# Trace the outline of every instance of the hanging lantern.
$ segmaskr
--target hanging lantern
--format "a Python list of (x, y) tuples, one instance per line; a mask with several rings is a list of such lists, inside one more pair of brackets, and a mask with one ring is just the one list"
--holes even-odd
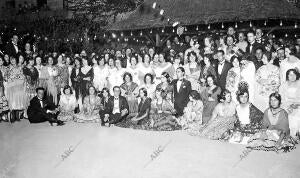
[(136, 41), (139, 42), (138, 38)]
[(267, 25), (267, 21), (265, 19), (264, 24), (265, 27)]
[(282, 19), (280, 22), (280, 26), (284, 25), (283, 24)]
[(250, 20), (249, 26), (252, 27), (252, 22)]
[(112, 33), (112, 38), (116, 38), (118, 36), (114, 33)]
[(123, 37), (124, 33), (123, 35), (123, 31), (121, 34), (121, 37)]
[(143, 34), (141, 30), (140, 35), (141, 37)]
[(273, 35), (273, 39), (274, 38), (277, 36)]
[(130, 35), (133, 36), (132, 30)]
[(97, 36), (96, 38), (96, 34), (94, 37), (94, 40), (96, 40)]
[(118, 37), (117, 41), (119, 42), (120, 40)]
[(172, 31), (174, 34), (175, 30), (174, 27)]
[(187, 31), (187, 27), (185, 27), (184, 30)]
[(297, 22), (295, 22), (295, 26), (293, 27), (298, 28)]
[(295, 33), (294, 37), (297, 38), (297, 35)]
[(169, 22), (170, 20), (168, 17), (167, 21)]
[(196, 31), (200, 30), (199, 29), (198, 25), (196, 28)]
[(221, 27), (223, 30), (224, 26), (223, 21)]
[(285, 37), (288, 37), (288, 34), (285, 34)]
[(157, 8), (156, 7), (156, 2), (154, 2), (152, 6), (153, 9)]
[(105, 32), (103, 36), (105, 38), (106, 37)]
[(235, 26), (235, 28), (238, 28), (238, 25), (236, 21)]
[(210, 23), (208, 26), (208, 29), (211, 29)]
[(174, 22), (172, 26), (174, 27), (178, 25), (180, 23), (177, 21), (175, 22)]

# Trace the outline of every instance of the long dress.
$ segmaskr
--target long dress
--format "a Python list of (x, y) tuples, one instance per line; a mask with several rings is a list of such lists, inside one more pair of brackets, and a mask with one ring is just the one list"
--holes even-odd
[(250, 137), (259, 131), (262, 127), (263, 113), (252, 104), (248, 102), (247, 106), (243, 107), (239, 104), (236, 108), (236, 113), (237, 119), (235, 123), (234, 122), (234, 127), (231, 131), (229, 142), (233, 143), (237, 143), (246, 144)]
[(94, 73), (94, 78), (93, 83), (95, 87), (98, 91), (102, 91), (102, 89), (108, 85), (107, 82), (107, 78), (109, 75), (109, 71), (107, 66), (106, 65), (101, 67), (101, 66), (97, 66), (99, 65), (93, 67)]
[(26, 67), (23, 69), (23, 73), (25, 77), (25, 82), (26, 90), (25, 88), (26, 96), (26, 103), (25, 107), (26, 109), (29, 105), (30, 101), (36, 94), (36, 89), (38, 85), (39, 74), (36, 68), (34, 67), (30, 68)]
[(241, 66), (241, 81), (247, 82), (249, 86), (249, 101), (252, 102), (253, 102), (254, 98), (255, 88), (255, 73), (256, 71), (254, 63), (251, 61), (245, 60), (241, 61), (243, 62)]
[(56, 83), (57, 87), (59, 93), (62, 93), (63, 88), (67, 85), (69, 84), (69, 71), (67, 66), (65, 65), (57, 65), (57, 67), (58, 75), (57, 75), (55, 83)]
[(133, 114), (138, 112), (138, 101), (137, 97), (138, 93), (138, 85), (136, 83), (132, 82), (130, 83), (132, 84), (128, 85), (125, 83), (124, 83), (120, 86), (121, 88), (122, 94), (127, 100), (129, 107), (129, 114)]
[(123, 68), (118, 69), (116, 68), (109, 68), (108, 84), (110, 91), (111, 95), (113, 95), (113, 87), (116, 86), (120, 86), (123, 82), (123, 74), (125, 73), (125, 69)]
[(268, 107), (269, 103), (269, 95), (275, 92), (278, 92), (280, 84), (280, 75), (279, 68), (276, 66), (272, 64), (268, 64), (259, 68), (256, 73), (256, 87), (253, 104), (259, 109), (264, 112)]
[(162, 131), (168, 131), (179, 130), (182, 128), (181, 127), (176, 120), (176, 118), (171, 114), (174, 114), (176, 112), (173, 106), (173, 103), (169, 100), (161, 98), (162, 99), (154, 99), (152, 102), (150, 115), (151, 119), (151, 130)]
[(43, 87), (45, 90), (47, 86), (47, 81), (48, 73), (46, 69), (46, 66), (40, 65), (38, 66), (34, 66), (37, 70), (39, 75), (38, 84), (39, 87)]
[[(300, 131), (300, 82), (299, 80), (295, 82), (294, 85), (290, 85), (288, 82), (284, 82), (280, 87), (280, 93), (282, 97), (282, 106), (288, 113), (289, 121), (290, 135), (293, 137), (295, 137), (298, 131), (299, 133)], [(293, 104), (298, 105), (298, 107), (297, 108), (293, 108), (289, 107)]]
[(196, 134), (197, 135), (211, 139), (216, 139), (214, 140), (226, 138), (226, 133), (230, 130), (234, 128), (234, 124), (236, 120), (235, 111), (236, 105), (233, 101), (230, 103), (219, 103), (215, 108), (212, 115), (212, 119), (206, 124), (202, 125), (202, 126)]
[(62, 94), (59, 102), (59, 106), (60, 112), (58, 116), (58, 119), (62, 121), (70, 121), (74, 119), (74, 111), (78, 104), (76, 99), (75, 94), (69, 95)]
[(74, 119), (76, 122), (85, 123), (89, 122), (93, 123), (102, 121), (100, 119), (100, 117), (99, 113), (101, 106), (101, 98), (97, 96), (94, 96), (96, 97), (92, 99), (90, 96), (86, 96), (83, 101), (83, 108), (80, 113), (74, 115)]
[(236, 95), (236, 93), (238, 89), (238, 85), (241, 79), (240, 72), (240, 68), (233, 68), (235, 67), (231, 68), (228, 72), (226, 80), (226, 89), (230, 91), (232, 98), (232, 100), (236, 103), (238, 103)]
[(10, 65), (8, 68), (7, 73), (7, 85), (5, 89), (6, 91), (6, 95), (8, 102), (10, 110), (21, 110), (25, 109), (26, 105), (26, 96), (25, 89), (26, 91), (25, 84), (25, 77), (23, 73), (22, 68), (19, 66), (14, 66)]
[(190, 81), (191, 83), (192, 90), (195, 90), (199, 92), (200, 90), (199, 75), (200, 77), (201, 68), (199, 64), (195, 63), (187, 63), (189, 64), (185, 65), (185, 69), (186, 79)]
[[(211, 92), (208, 87), (204, 89), (202, 93), (201, 92), (201, 96), (204, 106), (202, 116), (203, 125), (204, 124), (206, 124), (211, 118), (213, 111), (215, 107), (218, 103), (218, 94), (219, 96), (221, 92), (221, 88), (216, 86)], [(209, 97), (213, 98), (215, 100), (213, 101), (209, 101)]]
[[(89, 88), (92, 84), (93, 79), (94, 75), (94, 72), (92, 67), (89, 68), (91, 69), (86, 68), (89, 70), (85, 71), (84, 72), (84, 68), (82, 67), (79, 73), (81, 81), (80, 82), (80, 94), (82, 98), (86, 98), (84, 97), (88, 96), (89, 92)], [(85, 80), (84, 78), (89, 78), (89, 80)]]
[[(289, 127), (288, 114), (284, 109), (282, 109), (277, 113), (273, 114), (270, 109), (266, 109), (263, 120), (263, 130), (251, 136), (248, 142), (247, 147), (248, 148), (256, 150), (271, 151), (279, 152), (280, 151), (286, 152), (291, 150), (295, 148), (295, 144), (294, 140), (290, 137), (289, 133), (290, 133)], [(276, 145), (279, 140), (281, 134), (285, 135), (282, 141), (280, 142), (278, 146), (276, 146)], [(262, 141), (261, 136), (265, 133), (266, 137)]]
[(292, 69), (297, 68), (299, 72), (300, 70), (300, 61), (299, 59), (293, 56), (291, 56), (291, 58), (295, 58), (297, 59), (292, 59), (296, 61), (297, 62), (289, 62), (289, 60), (288, 59), (284, 59), (280, 64), (280, 74), (281, 84), (283, 84), (286, 80), (286, 72), (290, 69)]
[(44, 68), (44, 71), (42, 71), (43, 75), (46, 79), (46, 86), (47, 96), (51, 98), (51, 100), (55, 105), (58, 104), (58, 91), (56, 83), (56, 78), (58, 74), (58, 70), (57, 70), (56, 66), (48, 66)]
[(77, 100), (81, 97), (79, 97), (81, 92), (80, 90), (82, 88), (80, 87), (81, 77), (80, 73), (81, 69), (79, 68), (75, 68), (75, 66), (72, 70), (70, 78), (72, 84), (72, 88), (73, 88), (75, 92), (75, 96)]
[(196, 100), (195, 103), (194, 103), (190, 101), (184, 109), (184, 115), (177, 119), (178, 122), (184, 130), (186, 130), (189, 132), (197, 132), (201, 126), (202, 124), (202, 118), (203, 106), (203, 102), (200, 100)]

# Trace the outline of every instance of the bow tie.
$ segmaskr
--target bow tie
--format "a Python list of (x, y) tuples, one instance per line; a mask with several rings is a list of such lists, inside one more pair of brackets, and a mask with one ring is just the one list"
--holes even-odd
[(119, 98), (115, 98), (114, 100), (119, 100)]
[(224, 65), (225, 62), (221, 62), (223, 63), (219, 63), (219, 65)]

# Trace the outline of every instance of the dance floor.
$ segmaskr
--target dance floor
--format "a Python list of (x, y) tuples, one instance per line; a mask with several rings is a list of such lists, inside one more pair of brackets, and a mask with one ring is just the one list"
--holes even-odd
[(110, 128), (102, 127), (98, 124), (80, 124), (71, 122), (62, 127), (51, 126), (47, 123), (31, 125), (25, 120), (14, 124), (4, 123), (0, 123), (0, 177), (23, 178), (139, 178), (204, 178), (208, 177), (217, 178), (231, 177), (236, 178), (300, 178), (300, 149), (298, 148), (287, 154), (277, 154), (273, 152), (260, 152), (256, 151), (246, 152), (244, 146), (203, 139), (187, 135), (186, 133), (181, 131), (171, 132), (157, 132), (127, 129), (112, 127)]

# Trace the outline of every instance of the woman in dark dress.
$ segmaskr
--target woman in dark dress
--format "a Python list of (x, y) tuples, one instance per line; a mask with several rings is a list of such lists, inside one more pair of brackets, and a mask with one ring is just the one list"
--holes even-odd
[(92, 83), (94, 76), (93, 68), (89, 65), (88, 60), (86, 58), (82, 58), (82, 66), (79, 74), (80, 76), (81, 81), (80, 82), (80, 94), (82, 98), (83, 98), (88, 95), (89, 89), (89, 88), (92, 84)]
[(75, 63), (74, 67), (71, 72), (71, 76), (70, 78), (72, 85), (72, 87), (75, 91), (75, 95), (77, 100), (79, 99), (80, 89), (80, 80), (81, 82), (80, 75), (79, 75), (81, 72), (80, 73), (81, 69), (81, 62), (80, 58), (75, 58), (74, 65)]
[(105, 125), (104, 116), (105, 118), (105, 113), (107, 113), (107, 109), (108, 101), (110, 97), (110, 93), (108, 88), (104, 87), (106, 88), (103, 88), (101, 92), (101, 96), (99, 97), (103, 98), (101, 100), (100, 113), (99, 111), (101, 121), (101, 125), (103, 126)]

